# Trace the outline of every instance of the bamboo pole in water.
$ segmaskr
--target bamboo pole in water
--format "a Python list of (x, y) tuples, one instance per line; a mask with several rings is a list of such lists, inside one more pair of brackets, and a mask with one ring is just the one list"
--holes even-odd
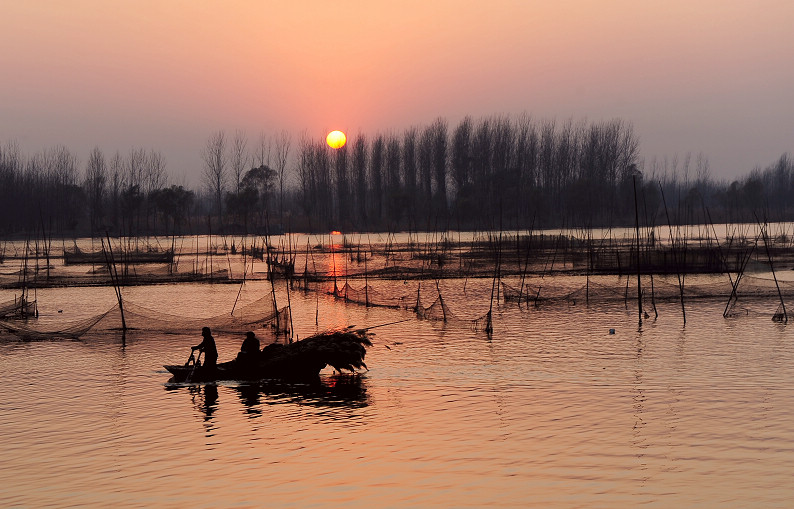
[(117, 298), (119, 306), (122, 325), (122, 331), (126, 331), (127, 329), (124, 313), (122, 296), (115, 261), (113, 254), (109, 233), (106, 233), (108, 244), (106, 251), (103, 238), (102, 244), (103, 250), (111, 279)]
[(785, 305), (773, 265), (771, 254), (769, 249), (768, 240), (767, 227), (768, 223), (765, 222), (762, 228), (762, 234), (764, 242), (765, 248), (768, 258), (771, 270), (777, 291), (779, 298), (783, 316), (782, 317), (782, 321), (787, 324), (787, 315)]
[(757, 236), (753, 245), (752, 248), (748, 249), (740, 263), (739, 271), (738, 271), (736, 279), (732, 286), (732, 290), (723, 313), (723, 317), (727, 317), (731, 302), (738, 299), (737, 290), (739, 283), (744, 276), (745, 268), (751, 257), (752, 253), (756, 248), (758, 240), (758, 236)]
[(641, 277), (640, 258), (640, 237), (639, 230), (638, 207), (636, 187), (636, 176), (633, 176), (634, 197), (635, 213), (636, 250), (637, 276), (637, 291), (638, 309), (639, 321), (642, 322), (643, 315), (642, 302)]
[(669, 212), (666, 202), (663, 186), (660, 184), (659, 185), (667, 219), (672, 253), (673, 257), (673, 262), (676, 268), (676, 273), (678, 278), (679, 288), (679, 293), (683, 319), (684, 324), (686, 324), (686, 314), (684, 300), (684, 283), (678, 263), (675, 248), (675, 243), (673, 235)]

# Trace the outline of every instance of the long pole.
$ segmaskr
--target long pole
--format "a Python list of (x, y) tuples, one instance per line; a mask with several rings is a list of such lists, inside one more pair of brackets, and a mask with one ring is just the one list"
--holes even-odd
[(122, 296), (118, 279), (118, 274), (116, 270), (115, 261), (113, 256), (109, 233), (106, 232), (108, 243), (107, 251), (104, 247), (104, 239), (103, 242), (103, 250), (108, 268), (117, 298), (119, 306), (122, 325), (122, 331), (126, 331), (127, 329), (124, 313)]
[(633, 176), (634, 197), (635, 213), (636, 246), (637, 282), (637, 291), (638, 309), (639, 321), (642, 322), (643, 313), (642, 304), (641, 278), (640, 259), (640, 235), (639, 231), (638, 208), (636, 185), (636, 176)]
[(774, 270), (772, 257), (770, 252), (767, 237), (768, 239), (767, 230), (767, 224), (766, 221), (762, 227), (762, 232), (765, 248), (773, 277), (779, 298), (782, 311), (782, 321), (787, 324), (787, 314), (783, 298), (777, 278)]
[(739, 266), (736, 278), (732, 285), (732, 290), (723, 313), (724, 318), (728, 316), (731, 307), (731, 303), (738, 301), (737, 289), (740, 282), (744, 275), (746, 266), (750, 259), (754, 250), (757, 246), (760, 234), (759, 232), (752, 247), (746, 251), (741, 260), (740, 266)]
[[(679, 294), (684, 325), (686, 323), (686, 315), (684, 299), (684, 277), (681, 273), (681, 267), (679, 266), (676, 254), (676, 249), (669, 212), (666, 202), (664, 191), (660, 182), (659, 184), (660, 190), (665, 210), (668, 226), (670, 241), (671, 251), (673, 258), (673, 262), (676, 268), (676, 273), (678, 278), (679, 288)], [(683, 239), (682, 249), (686, 250), (686, 239)], [(682, 242), (680, 238), (678, 242)]]

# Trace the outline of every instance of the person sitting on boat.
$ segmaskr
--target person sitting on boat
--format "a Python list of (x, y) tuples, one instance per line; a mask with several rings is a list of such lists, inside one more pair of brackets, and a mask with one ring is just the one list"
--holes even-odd
[(253, 363), (257, 360), (259, 353), (260, 342), (253, 332), (249, 331), (246, 336), (241, 346), (241, 349), (236, 360), (247, 363)]
[(204, 367), (213, 368), (217, 365), (217, 361), (218, 355), (215, 341), (208, 326), (202, 329), (203, 342), (198, 345), (192, 347), (191, 350), (198, 350), (204, 353), (205, 358), (204, 363)]

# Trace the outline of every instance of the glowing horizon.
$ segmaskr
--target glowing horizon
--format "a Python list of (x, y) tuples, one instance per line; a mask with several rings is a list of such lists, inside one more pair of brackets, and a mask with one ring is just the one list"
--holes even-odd
[(548, 5), (505, 0), (483, 5), (452, 1), (422, 2), (276, 5), (245, 1), (233, 5), (184, 5), (150, 0), (127, 5), (84, 0), (79, 5), (50, 2), (9, 3), (5, 8), (0, 39), (6, 49), (0, 58), (7, 72), (0, 84), (0, 96), (6, 98), (0, 118), (0, 143), (16, 140), (27, 154), (64, 144), (84, 161), (94, 145), (109, 153), (144, 146), (164, 153), (171, 176), (197, 182), (202, 168), (201, 150), (211, 132), (243, 130), (252, 143), (260, 133), (290, 132), (295, 141), (302, 135), (319, 138), (333, 125), (349, 126), (348, 135), (396, 132), (443, 117), (452, 125), (464, 117), (529, 114), (536, 118), (606, 120), (619, 118), (635, 126), (645, 160), (704, 153), (716, 177), (744, 175), (756, 166), (765, 166), (792, 149), (790, 135), (794, 130), (794, 97), (791, 71), (794, 6), (781, 0), (727, 5), (716, 0), (638, 4), (624, 0), (602, 4), (573, 0)]

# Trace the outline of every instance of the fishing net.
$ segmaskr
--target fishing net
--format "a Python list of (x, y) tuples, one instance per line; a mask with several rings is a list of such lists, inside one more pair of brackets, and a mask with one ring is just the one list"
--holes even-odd
[[(233, 313), (226, 313), (204, 318), (170, 315), (141, 306), (134, 303), (124, 302), (124, 319), (128, 329), (160, 332), (170, 334), (182, 334), (200, 331), (202, 327), (208, 327), (215, 332), (242, 332), (261, 328), (270, 325), (281, 330), (289, 330), (289, 312), (287, 307), (277, 311), (272, 298), (269, 294), (249, 304), (235, 309)], [(117, 330), (122, 328), (121, 313), (117, 312), (108, 314), (95, 326), (95, 330)]]
[(782, 302), (778, 306), (775, 312), (772, 317), (772, 320), (778, 322), (788, 322), (787, 310)]
[[(768, 278), (753, 276), (743, 275), (734, 281), (735, 293), (731, 293), (723, 316), (729, 317), (752, 316), (763, 316), (771, 314), (772, 320), (780, 322), (787, 322), (788, 318), (784, 301), (794, 297), (794, 281), (781, 281), (774, 278)], [(776, 310), (772, 311), (775, 302), (777, 302)]]
[(544, 289), (543, 284), (538, 284), (532, 285), (527, 282), (522, 285), (517, 287), (502, 281), (501, 286), (503, 299), (507, 302), (515, 301), (519, 303), (524, 302), (530, 302), (537, 303), (542, 300), (551, 300), (551, 294), (541, 293)]
[(436, 299), (430, 306), (424, 307), (419, 299), (415, 307), (415, 311), (419, 320), (425, 320), (456, 324), (462, 324), (467, 325), (474, 331), (492, 331), (491, 311), (489, 310), (485, 315), (471, 319), (462, 317), (452, 311), (439, 291)]
[[(587, 301), (594, 302), (629, 300), (636, 300), (637, 284), (636, 276), (622, 277), (604, 276), (587, 278), (583, 277), (565, 279), (560, 277), (528, 279), (523, 283), (502, 281), (502, 294), (506, 302), (552, 303), (557, 302), (578, 303)], [(643, 298), (661, 300), (679, 300), (682, 290), (686, 299), (714, 298), (728, 297), (731, 293), (731, 280), (724, 274), (706, 278), (684, 277), (680, 280), (675, 276), (665, 275), (657, 276), (642, 275), (641, 280), (641, 287)], [(778, 297), (778, 287), (783, 297), (794, 297), (794, 281), (776, 281), (772, 278), (744, 275), (737, 286), (737, 293), (746, 297), (761, 298)]]
[(732, 297), (727, 304), (724, 314), (724, 318), (737, 318), (749, 316), (756, 317), (771, 316), (773, 320), (782, 321), (782, 314), (779, 316), (777, 311), (773, 311), (773, 303), (770, 307), (771, 303), (752, 299)]
[[(786, 322), (789, 317), (784, 303), (794, 297), (794, 281), (778, 279), (770, 271), (753, 274), (742, 273), (738, 276), (734, 274), (696, 275), (645, 275), (641, 277), (640, 292), (643, 309), (648, 313), (658, 302), (684, 300), (685, 302), (703, 299), (726, 299), (725, 317), (753, 316), (771, 316), (774, 321)], [(615, 302), (623, 301), (628, 304), (637, 301), (637, 277), (593, 276), (574, 278), (568, 281), (563, 277), (529, 280), (522, 282), (502, 282), (504, 301), (538, 306), (560, 304), (575, 305), (583, 303)]]
[(492, 318), (492, 312), (488, 311), (484, 316), (477, 319), (471, 321), (471, 328), (476, 331), (482, 331), (489, 332), (493, 331)]
[(584, 282), (578, 281), (574, 284), (558, 284), (552, 283), (552, 279), (537, 278), (536, 280), (526, 280), (518, 284), (501, 281), (502, 296), (505, 302), (529, 303), (537, 306), (543, 303), (551, 304), (557, 302), (562, 302), (574, 304), (578, 301), (585, 302), (599, 292), (603, 300), (622, 298), (623, 294), (622, 289), (618, 289), (604, 285), (595, 285), (591, 282)]
[(317, 287), (326, 279), (317, 276), (316, 274), (305, 270), (304, 273), (298, 276), (289, 279), (290, 288), (300, 290), (306, 292), (317, 291)]
[(441, 294), (439, 293), (435, 301), (428, 307), (422, 306), (421, 301), (418, 302), (416, 308), (416, 312), (419, 319), (424, 320), (431, 320), (448, 322), (449, 321), (455, 321), (459, 320), (451, 311), (445, 302)]
[(122, 330), (125, 324), (127, 330), (154, 332), (164, 334), (195, 334), (204, 327), (208, 327), (214, 332), (236, 333), (262, 329), (270, 326), (281, 332), (290, 331), (290, 312), (288, 307), (276, 310), (272, 295), (269, 294), (251, 303), (237, 308), (232, 312), (204, 318), (173, 315), (150, 309), (128, 301), (123, 302), (124, 318), (123, 323), (121, 310), (117, 304), (106, 312), (78, 321), (47, 326), (32, 326), (0, 321), (0, 330), (24, 340), (32, 341), (59, 338), (77, 339), (88, 333), (98, 333)]
[(393, 296), (385, 294), (377, 290), (370, 285), (366, 285), (359, 290), (353, 288), (350, 284), (346, 282), (341, 289), (335, 285), (332, 293), (336, 298), (351, 302), (368, 306), (395, 308), (393, 309), (405, 308), (406, 296)]
[(39, 341), (57, 338), (77, 339), (85, 334), (106, 317), (114, 312), (118, 313), (118, 305), (104, 313), (84, 319), (63, 324), (35, 327), (25, 324), (6, 321), (0, 321), (0, 331), (9, 334), (26, 341)]
[(0, 318), (23, 318), (33, 316), (35, 317), (37, 304), (35, 300), (31, 301), (23, 297), (3, 302), (0, 302)]

